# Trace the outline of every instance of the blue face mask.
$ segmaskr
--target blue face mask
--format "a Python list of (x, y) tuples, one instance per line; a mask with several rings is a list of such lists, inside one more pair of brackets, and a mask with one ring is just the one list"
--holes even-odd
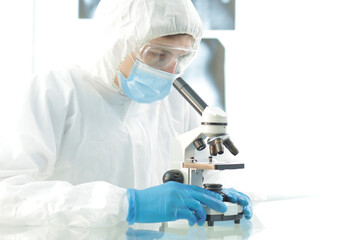
[(130, 98), (140, 103), (151, 103), (160, 100), (164, 98), (170, 93), (173, 81), (180, 75), (173, 74), (152, 68), (136, 60), (134, 64), (130, 73), (129, 77), (126, 79), (120, 71), (118, 71), (118, 78), (121, 82), (121, 87), (124, 93)]

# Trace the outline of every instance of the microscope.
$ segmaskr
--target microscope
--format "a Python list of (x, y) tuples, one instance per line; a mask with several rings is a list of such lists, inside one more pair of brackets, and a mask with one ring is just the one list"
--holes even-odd
[[(167, 171), (163, 176), (163, 182), (174, 181), (186, 184), (195, 185), (222, 194), (224, 203), (227, 205), (228, 210), (224, 213), (219, 212), (204, 206), (207, 216), (208, 226), (213, 226), (215, 221), (225, 221), (234, 220), (234, 223), (239, 224), (243, 214), (242, 206), (232, 203), (227, 200), (226, 195), (221, 190), (222, 184), (212, 183), (203, 184), (203, 176), (204, 170), (219, 170), (240, 169), (244, 168), (244, 164), (236, 163), (217, 163), (213, 162), (213, 157), (224, 153), (224, 145), (234, 156), (238, 154), (238, 150), (233, 144), (229, 136), (226, 132), (227, 122), (227, 114), (218, 107), (209, 107), (188, 84), (180, 77), (174, 81), (173, 86), (190, 104), (201, 116), (201, 126), (178, 136), (172, 140), (170, 148), (171, 166), (172, 170)], [(195, 157), (195, 150), (201, 151), (206, 148), (205, 139), (209, 149), (209, 157), (204, 161), (198, 161)]]

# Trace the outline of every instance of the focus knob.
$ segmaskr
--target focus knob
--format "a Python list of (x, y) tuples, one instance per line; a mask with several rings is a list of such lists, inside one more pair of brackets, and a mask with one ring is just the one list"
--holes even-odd
[(169, 181), (173, 181), (181, 183), (184, 183), (184, 176), (180, 170), (179, 170), (173, 169), (175, 170), (170, 170), (164, 173), (162, 180), (164, 184), (165, 183)]

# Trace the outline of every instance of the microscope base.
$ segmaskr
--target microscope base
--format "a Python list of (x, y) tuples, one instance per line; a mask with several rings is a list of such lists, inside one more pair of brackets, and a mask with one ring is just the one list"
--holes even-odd
[(208, 222), (208, 226), (214, 226), (214, 222), (217, 221), (229, 221), (234, 220), (235, 225), (236, 224), (240, 224), (240, 220), (243, 216), (243, 209), (240, 205), (228, 202), (223, 202), (227, 205), (228, 209), (225, 213), (222, 213), (206, 207), (205, 210), (207, 214), (206, 222), (207, 221)]
[(207, 220), (208, 226), (214, 226), (214, 222), (217, 221), (227, 221), (234, 220), (235, 225), (236, 224), (239, 224), (242, 217), (243, 217), (243, 213), (239, 213), (236, 215), (232, 215), (228, 216), (222, 215), (207, 215), (206, 222)]

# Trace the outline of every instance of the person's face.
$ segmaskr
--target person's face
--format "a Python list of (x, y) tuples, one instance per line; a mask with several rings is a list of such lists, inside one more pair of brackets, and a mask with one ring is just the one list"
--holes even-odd
[[(157, 69), (170, 73), (175, 73), (176, 63), (176, 59), (184, 57), (185, 53), (182, 51), (175, 50), (171, 50), (171, 52), (161, 50), (161, 48), (154, 48), (156, 47), (150, 49), (146, 55), (145, 59), (140, 59), (149, 65), (155, 62), (158, 64)], [(175, 36), (168, 36), (156, 38), (149, 42), (149, 46), (164, 46), (190, 48), (193, 46), (194, 40), (192, 36), (188, 35), (177, 35)], [(128, 77), (134, 64), (133, 59), (137, 58), (136, 54), (132, 54), (132, 57), (128, 56), (125, 60), (120, 66), (120, 70), (125, 77)], [(162, 64), (162, 59), (166, 59), (166, 64)], [(143, 56), (141, 50), (139, 54)], [(118, 85), (117, 79), (114, 80)], [(156, 59), (156, 61), (153, 60)]]

